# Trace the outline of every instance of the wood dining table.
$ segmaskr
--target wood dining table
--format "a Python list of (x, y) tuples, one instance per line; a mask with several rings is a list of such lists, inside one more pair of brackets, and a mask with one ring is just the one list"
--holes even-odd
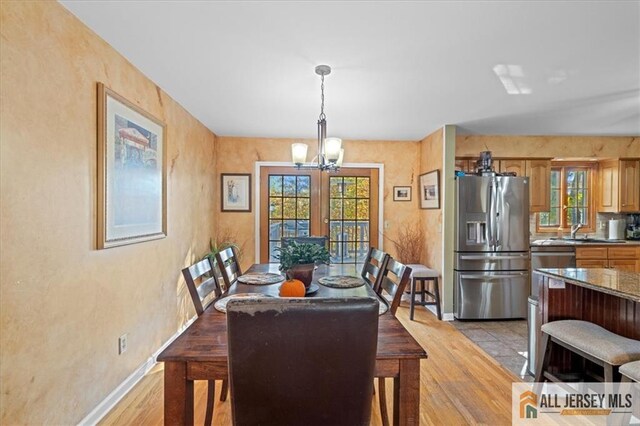
[[(164, 425), (180, 425), (193, 424), (194, 394), (194, 380), (222, 380), (228, 378), (227, 322), (225, 314), (218, 311), (213, 303), (190, 325), (156, 358), (164, 364)], [(420, 359), (427, 359), (427, 353), (396, 318), (388, 312), (379, 316), (379, 327), (375, 373), (376, 377), (390, 377), (394, 379), (394, 393), (393, 425), (419, 425), (420, 383)], [(371, 287), (366, 284), (355, 288), (341, 288), (327, 287), (317, 282), (323, 276), (344, 274), (346, 269), (339, 265), (322, 265), (315, 271), (313, 284), (318, 286), (317, 292), (306, 297), (330, 298), (335, 297), (378, 297)], [(236, 282), (221, 297), (243, 293), (260, 293), (278, 297), (280, 283), (265, 285), (249, 285)], [(255, 264), (247, 272), (278, 272), (276, 264)], [(387, 303), (383, 298), (379, 298), (381, 303)]]

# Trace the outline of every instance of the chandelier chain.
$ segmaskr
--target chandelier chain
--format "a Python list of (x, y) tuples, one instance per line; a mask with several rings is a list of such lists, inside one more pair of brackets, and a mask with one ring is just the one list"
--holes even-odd
[(324, 74), (322, 74), (321, 77), (321, 112), (319, 118), (320, 121), (326, 119), (326, 117), (324, 111)]

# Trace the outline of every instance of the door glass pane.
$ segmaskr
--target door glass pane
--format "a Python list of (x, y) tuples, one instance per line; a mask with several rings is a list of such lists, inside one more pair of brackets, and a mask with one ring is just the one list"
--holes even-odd
[(283, 176), (283, 194), (284, 196), (288, 196), (295, 197), (297, 191), (296, 176)]
[(345, 177), (344, 180), (344, 197), (347, 198), (356, 198), (356, 178), (354, 177)]
[(370, 178), (366, 177), (358, 177), (357, 180), (357, 197), (360, 198), (369, 198), (369, 194)]
[(276, 248), (280, 247), (281, 244), (280, 241), (270, 241), (269, 244), (269, 262), (276, 262), (278, 261), (275, 256), (278, 252), (277, 253)]
[(269, 204), (270, 208), (269, 217), (272, 218), (281, 218), (282, 216), (282, 198), (271, 198)]
[(309, 201), (311, 201), (307, 198), (297, 198), (297, 218), (299, 218), (308, 219), (310, 215), (309, 206)]
[(269, 236), (269, 240), (280, 240), (282, 237), (282, 221), (280, 220), (272, 220), (270, 221)]
[(309, 236), (309, 229), (310, 221), (308, 220), (299, 220), (297, 223), (297, 236)]
[(283, 198), (283, 218), (296, 218), (296, 198)]
[(274, 196), (278, 196), (282, 195), (282, 176), (269, 176), (269, 187), (270, 195)]
[(285, 220), (283, 226), (283, 237), (287, 238), (290, 237), (295, 237), (296, 235), (296, 221), (294, 220)]
[(330, 202), (330, 219), (334, 220), (340, 220), (342, 217), (342, 200), (340, 199), (331, 199)]
[(301, 197), (309, 197), (310, 195), (310, 177), (308, 176), (298, 176), (297, 179), (297, 195)]
[(354, 199), (344, 199), (343, 202), (343, 218), (346, 219), (355, 219), (356, 217), (356, 200)]

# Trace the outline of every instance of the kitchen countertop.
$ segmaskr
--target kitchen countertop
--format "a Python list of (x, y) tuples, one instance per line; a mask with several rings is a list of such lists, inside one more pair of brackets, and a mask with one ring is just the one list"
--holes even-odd
[(570, 239), (554, 239), (550, 238), (548, 239), (537, 239), (529, 241), (531, 246), (568, 246), (566, 245), (575, 246), (605, 246), (609, 247), (624, 246), (640, 246), (640, 241), (636, 240), (608, 240), (602, 239), (599, 241), (583, 241), (579, 238), (574, 240)]
[(611, 269), (597, 268), (569, 268), (563, 269), (547, 268), (535, 269), (535, 271), (549, 277), (580, 286), (638, 302), (640, 302), (640, 273), (634, 272), (628, 272)]

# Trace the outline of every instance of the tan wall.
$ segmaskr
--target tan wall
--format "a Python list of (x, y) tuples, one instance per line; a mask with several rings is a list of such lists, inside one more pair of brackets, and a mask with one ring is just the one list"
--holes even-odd
[[(419, 219), (417, 195), (414, 191), (411, 202), (393, 202), (393, 186), (412, 186), (416, 191), (416, 184), (420, 143), (408, 141), (345, 141), (345, 163), (355, 162), (362, 163), (384, 163), (384, 220), (388, 221), (389, 227), (383, 231), (394, 240), (398, 228), (405, 223), (416, 223)], [(291, 162), (291, 144), (294, 140), (286, 139), (219, 137), (216, 142), (216, 172), (221, 173), (249, 173), (254, 174), (256, 161)], [(244, 243), (245, 249), (242, 263), (245, 268), (255, 261), (255, 209), (250, 213), (222, 213), (218, 214), (220, 227), (237, 227), (240, 242)], [(307, 140), (309, 146), (308, 161), (316, 154), (315, 141)], [(396, 251), (390, 241), (386, 240), (383, 247), (393, 255)], [(253, 193), (254, 201), (257, 194)], [(254, 180), (251, 186), (255, 186)]]
[[(1, 205), (0, 302), (1, 390), (0, 394), (1, 424), (76, 424), (167, 340), (194, 312), (180, 277), (180, 269), (204, 251), (213, 228), (214, 194), (213, 154), (215, 136), (57, 2), (1, 2), (0, 44), (2, 90), (0, 112)], [(96, 250), (96, 84), (98, 80), (167, 123), (168, 157), (168, 238), (106, 250)], [(117, 350), (118, 336), (129, 332), (129, 351), (119, 357)]]
[[(442, 208), (438, 209), (428, 209), (420, 210), (420, 214), (424, 235), (424, 250), (422, 263), (429, 267), (438, 271), (442, 274)], [(439, 170), (441, 184), (440, 189), (441, 193), (440, 196), (441, 208), (443, 199), (442, 194), (443, 164), (443, 130), (440, 129), (425, 137), (420, 143), (420, 174), (435, 170)]]
[(568, 157), (592, 157), (603, 158), (636, 157), (640, 156), (640, 137), (553, 136), (501, 136), (461, 135), (456, 137), (456, 157), (477, 157), (480, 151), (490, 150), (495, 157), (530, 157), (545, 158)]

